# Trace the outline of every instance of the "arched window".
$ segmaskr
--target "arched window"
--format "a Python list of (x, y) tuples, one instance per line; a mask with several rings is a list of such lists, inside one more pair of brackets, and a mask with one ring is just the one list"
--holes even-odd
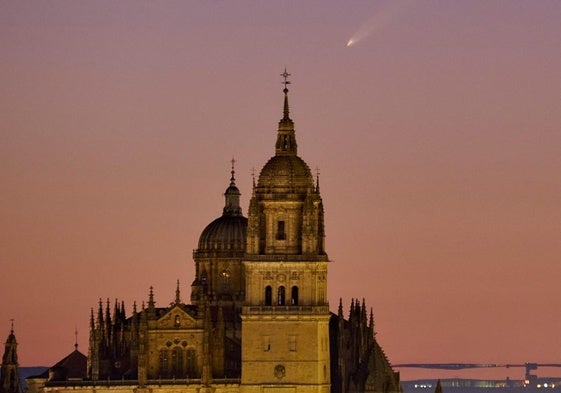
[(166, 349), (162, 349), (161, 351), (160, 349), (160, 377), (167, 377), (169, 372), (168, 365), (168, 352)]
[(297, 286), (293, 286), (291, 290), (291, 305), (295, 305), (294, 306), (298, 305), (298, 288)]
[(281, 220), (277, 221), (277, 228), (276, 239), (279, 240), (284, 240), (286, 239), (285, 226), (285, 221)]
[(272, 290), (271, 286), (266, 286), (265, 291), (265, 305), (267, 306), (271, 306), (272, 304)]
[(180, 378), (183, 377), (183, 352), (181, 348), (179, 347), (175, 347), (172, 351), (172, 376)]
[(197, 373), (197, 364), (196, 353), (195, 349), (191, 348), (190, 347), (187, 351), (187, 365), (186, 365), (188, 375), (186, 375), (190, 378), (194, 378), (198, 376)]
[(229, 290), (230, 288), (230, 279), (231, 275), (230, 271), (226, 269), (221, 272), (221, 274), (222, 286), (224, 290)]
[(206, 270), (202, 272), (201, 277), (201, 281), (202, 285), (207, 285), (208, 274), (207, 274)]
[(284, 306), (285, 304), (286, 293), (285, 288), (284, 286), (280, 286), (278, 289), (278, 300), (277, 304), (281, 306)]

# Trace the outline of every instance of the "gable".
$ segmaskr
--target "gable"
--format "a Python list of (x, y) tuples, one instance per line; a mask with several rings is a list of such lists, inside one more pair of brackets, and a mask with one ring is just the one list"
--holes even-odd
[(197, 320), (187, 312), (179, 305), (175, 305), (168, 309), (157, 321), (155, 326), (159, 329), (178, 329), (193, 328), (197, 327)]

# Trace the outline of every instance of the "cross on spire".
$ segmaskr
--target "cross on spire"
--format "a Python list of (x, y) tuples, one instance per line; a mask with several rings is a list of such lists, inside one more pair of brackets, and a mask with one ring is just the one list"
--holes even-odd
[(12, 319), (14, 318), (10, 319), (11, 323), (11, 333), (15, 332), (14, 331), (14, 319)]
[(282, 81), (281, 83), (285, 85), (284, 92), (287, 93), (288, 91), (287, 85), (291, 83), (288, 79), (289, 76), (291, 76), (291, 74), (287, 72), (286, 68), (285, 66), (284, 72), (281, 74), (279, 75), (282, 76), (284, 79), (283, 83)]
[(231, 185), (234, 185), (235, 179), (235, 165), (236, 161), (234, 157), (232, 157), (231, 162), (231, 177), (230, 182), (231, 180)]

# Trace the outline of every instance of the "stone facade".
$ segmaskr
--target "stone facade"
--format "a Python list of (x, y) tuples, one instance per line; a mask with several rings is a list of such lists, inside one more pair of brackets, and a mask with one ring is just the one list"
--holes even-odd
[(45, 393), (107, 393), (111, 392), (136, 393), (214, 392), (219, 393), (344, 393), (364, 392), (400, 393), (399, 379), (375, 339), (373, 318), (367, 321), (365, 305), (352, 301), (349, 319), (343, 317), (341, 304), (337, 314), (330, 313), (327, 297), (327, 277), (329, 260), (325, 250), (324, 210), (318, 180), (314, 178), (307, 164), (298, 156), (294, 124), (289, 115), (288, 91), (285, 87), (283, 115), (278, 126), (275, 154), (266, 164), (254, 183), (246, 220), (239, 203), (240, 193), (235, 183), (233, 163), (222, 216), (211, 222), (203, 231), (193, 257), (195, 264), (195, 278), (192, 284), (189, 305), (182, 301), (178, 282), (174, 301), (167, 307), (156, 307), (155, 296), (151, 288), (147, 302), (139, 308), (134, 303), (131, 315), (127, 317), (123, 303), (99, 303), (96, 314), (92, 308), (90, 323), (90, 336), (86, 378), (80, 381), (47, 379), (41, 389)]

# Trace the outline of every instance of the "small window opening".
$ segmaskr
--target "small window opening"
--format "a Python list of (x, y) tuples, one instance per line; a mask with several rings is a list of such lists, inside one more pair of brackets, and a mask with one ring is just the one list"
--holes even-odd
[(294, 306), (298, 305), (298, 288), (297, 286), (293, 286), (291, 290), (291, 305), (295, 305)]
[(280, 219), (277, 223), (277, 228), (276, 239), (279, 240), (284, 240), (286, 239), (285, 226), (285, 221), (281, 220)]
[(285, 288), (284, 286), (280, 286), (278, 289), (278, 300), (277, 304), (280, 306), (284, 306), (285, 304), (285, 300), (286, 296), (285, 291), (286, 293)]
[(271, 306), (272, 304), (272, 290), (271, 286), (266, 286), (265, 291), (265, 305), (267, 306)]

